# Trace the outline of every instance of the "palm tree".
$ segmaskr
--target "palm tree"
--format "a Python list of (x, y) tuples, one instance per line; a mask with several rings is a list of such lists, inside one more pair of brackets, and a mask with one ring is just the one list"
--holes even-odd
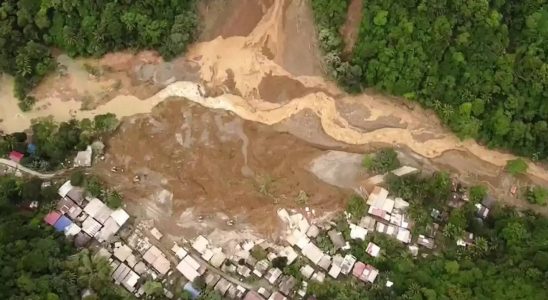
[(69, 259), (68, 266), (69, 270), (75, 273), (79, 287), (90, 289), (95, 291), (99, 291), (106, 287), (110, 284), (110, 277), (111, 269), (109, 263), (105, 258), (98, 256), (92, 256), (88, 249), (84, 249)]

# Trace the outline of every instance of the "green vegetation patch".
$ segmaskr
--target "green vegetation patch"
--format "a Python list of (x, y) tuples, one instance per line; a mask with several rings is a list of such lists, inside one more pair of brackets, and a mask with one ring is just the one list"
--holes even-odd
[(194, 0), (91, 1), (87, 0), (70, 0), (56, 1), (34, 0), (7, 0), (0, 3), (0, 72), (5, 72), (15, 77), (15, 96), (21, 100), (20, 106), (24, 110), (29, 110), (35, 99), (27, 96), (28, 92), (39, 83), (42, 78), (57, 66), (49, 48), (54, 47), (62, 49), (71, 56), (101, 56), (108, 52), (126, 49), (157, 49), (167, 60), (184, 51), (187, 45), (195, 38), (198, 21)]

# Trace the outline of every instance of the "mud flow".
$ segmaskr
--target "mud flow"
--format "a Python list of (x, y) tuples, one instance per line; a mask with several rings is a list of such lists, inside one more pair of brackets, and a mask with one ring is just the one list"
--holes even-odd
[[(0, 95), (0, 129), (6, 132), (25, 130), (34, 118), (50, 116), (59, 121), (87, 118), (110, 111), (125, 120), (119, 131), (110, 141), (106, 161), (99, 163), (95, 170), (123, 191), (132, 209), (165, 224), (165, 230), (194, 232), (208, 228), (253, 228), (266, 235), (275, 235), (277, 224), (275, 210), (279, 207), (302, 209), (309, 207), (319, 215), (343, 209), (356, 177), (367, 176), (354, 169), (344, 171), (337, 166), (360, 166), (355, 156), (383, 147), (395, 147), (407, 163), (434, 170), (449, 170), (465, 182), (486, 184), (501, 201), (524, 208), (533, 208), (526, 202), (511, 195), (509, 189), (533, 183), (548, 186), (548, 172), (544, 166), (530, 161), (527, 174), (517, 179), (505, 175), (504, 166), (514, 155), (487, 148), (471, 140), (460, 140), (445, 128), (433, 113), (407, 101), (370, 91), (357, 95), (349, 95), (335, 85), (324, 72), (309, 2), (304, 0), (221, 1), (212, 0), (201, 3), (203, 25), (201, 38), (183, 55), (167, 63), (155, 52), (127, 53), (111, 53), (100, 59), (74, 60), (60, 54), (57, 59), (65, 66), (62, 73), (51, 74), (34, 92), (39, 100), (35, 109), (27, 113), (20, 112), (15, 98), (8, 92)], [(361, 1), (352, 1), (347, 21), (342, 29), (347, 46), (351, 46), (358, 24)], [(309, 165), (319, 157), (338, 158), (341, 164), (314, 167), (315, 172), (339, 171), (322, 176), (314, 176)], [(13, 79), (4, 76), (0, 82), (2, 91), (13, 91)], [(342, 156), (325, 156), (328, 149), (350, 152)], [(548, 215), (548, 207), (534, 208)], [(110, 170), (115, 166), (125, 171), (115, 173)]]

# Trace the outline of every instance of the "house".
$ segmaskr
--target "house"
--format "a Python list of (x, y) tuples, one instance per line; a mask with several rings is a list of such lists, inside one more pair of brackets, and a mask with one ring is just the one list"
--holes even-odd
[(67, 192), (66, 197), (70, 199), (80, 206), (82, 206), (84, 201), (85, 196), (84, 198), (85, 190), (81, 187), (73, 187)]
[(372, 215), (385, 220), (388, 221), (390, 220), (390, 214), (383, 210), (384, 209), (373, 207), (375, 206), (370, 206), (368, 210), (368, 214)]
[(275, 292), (267, 299), (270, 300), (287, 300), (288, 298), (284, 296), (284, 295), (279, 292)]
[(406, 201), (399, 197), (397, 197), (393, 200), (395, 200), (394, 209), (402, 212), (408, 209), (409, 205), (410, 205), (409, 202)]
[(305, 265), (300, 268), (300, 272), (305, 279), (310, 279), (314, 272), (314, 270), (309, 264)]
[(192, 281), (197, 277), (201, 276), (200, 275), (197, 270), (200, 268), (200, 264), (193, 258), (189, 255), (187, 255), (176, 267), (176, 268), (187, 280)]
[(325, 273), (323, 272), (317, 272), (313, 274), (311, 279), (321, 283), (323, 283), (325, 279)]
[(276, 268), (273, 268), (269, 269), (265, 276), (265, 278), (270, 284), (274, 284), (282, 274), (282, 272), (280, 269)]
[(406, 244), (411, 242), (411, 235), (410, 231), (404, 228), (399, 228), (396, 237), (396, 239)]
[(100, 223), (103, 224), (110, 218), (110, 216), (113, 212), (112, 208), (111, 210), (106, 204), (104, 205), (102, 205), (99, 210), (93, 217), (94, 218)]
[(378, 202), (383, 203), (385, 199), (386, 199), (388, 195), (388, 191), (385, 189), (381, 187), (377, 186), (375, 186), (370, 194), (366, 203), (368, 205), (372, 206), (376, 203)]
[(315, 238), (319, 235), (320, 231), (318, 227), (315, 225), (311, 225), (308, 229), (306, 233), (306, 235), (310, 238)]
[(379, 270), (368, 264), (367, 264), (360, 278), (362, 281), (366, 281), (372, 283), (374, 282), (379, 273)]
[(279, 256), (283, 256), (287, 258), (287, 265), (290, 265), (297, 259), (298, 255), (296, 251), (291, 247), (290, 246), (286, 246), (280, 251)]
[(259, 278), (263, 276), (268, 269), (269, 265), (269, 264), (268, 260), (264, 259), (262, 260), (257, 262), (255, 266), (254, 267), (253, 273)]
[(124, 263), (120, 263), (115, 269), (112, 275), (112, 277), (116, 283), (123, 285), (128, 291), (133, 292), (137, 283), (140, 278), (140, 276), (136, 273), (128, 266)]
[(421, 245), (429, 249), (433, 249), (435, 245), (434, 244), (434, 240), (430, 238), (428, 238), (423, 235), (419, 235), (417, 242), (417, 244)]
[(64, 231), (66, 236), (75, 236), (81, 232), (82, 231), (81, 227), (76, 224), (71, 222), (71, 224), (67, 227), (66, 227)]
[(366, 265), (362, 262), (358, 261), (354, 266), (353, 270), (352, 271), (352, 275), (357, 278), (359, 279), (363, 273), (363, 272), (365, 269)]
[(356, 257), (352, 256), (354, 255), (347, 254), (344, 258), (340, 267), (341, 267), (341, 271), (340, 272), (345, 275), (347, 275), (350, 271), (354, 265), (356, 261)]
[(73, 201), (67, 197), (63, 197), (57, 204), (57, 208), (62, 214), (67, 215), (70, 219), (74, 220), (75, 219), (82, 213), (82, 209)]
[(408, 166), (403, 166), (399, 168), (392, 171), (391, 172), (395, 175), (399, 177), (407, 175), (419, 171), (416, 168)]
[(70, 219), (63, 215), (61, 215), (58, 219), (53, 226), (57, 232), (64, 232), (66, 228), (68, 228), (72, 223), (72, 221)]
[(260, 287), (257, 292), (262, 296), (266, 298), (269, 298), (270, 297), (272, 293), (263, 287)]
[(321, 249), (318, 248), (314, 243), (310, 242), (307, 246), (303, 248), (302, 253), (302, 254), (315, 264), (318, 264), (324, 255), (324, 254)]
[(302, 250), (305, 247), (310, 243), (310, 239), (305, 235), (302, 235), (297, 241), (296, 246), (300, 249)]
[(376, 225), (376, 231), (380, 233), (384, 233), (386, 234), (388, 230), (388, 225), (380, 222), (377, 222)]
[(150, 234), (157, 240), (159, 241), (163, 236), (163, 234), (155, 227), (150, 230)]
[(332, 264), (330, 269), (328, 273), (328, 275), (335, 279), (337, 279), (337, 278), (341, 271), (341, 267), (337, 265), (333, 264)]
[(143, 259), (152, 266), (155, 270), (159, 272), (159, 274), (164, 275), (169, 271), (170, 267), (170, 263), (169, 261), (161, 251), (161, 250), (156, 247), (157, 246), (153, 246), (143, 255)]
[(99, 242), (110, 241), (118, 231), (119, 231), (120, 227), (112, 218), (108, 218), (104, 223), (103, 227), (102, 228), (97, 235), (96, 238)]
[(184, 248), (180, 247), (175, 243), (171, 250), (172, 250), (179, 259), (183, 259), (188, 253)]
[(462, 246), (464, 247), (469, 246), (474, 244), (474, 234), (469, 232), (465, 232), (463, 237), (458, 239), (456, 242), (457, 245)]
[(229, 281), (224, 278), (221, 278), (216, 285), (215, 284), (214, 290), (218, 291), (221, 296), (224, 296), (232, 285)]
[(346, 243), (343, 237), (341, 232), (339, 232), (334, 229), (333, 229), (328, 232), (328, 235), (331, 241), (337, 250), (342, 248), (345, 247)]
[(195, 288), (192, 283), (193, 282), (188, 282), (183, 286), (183, 290), (188, 292), (190, 295), (192, 299), (196, 299), (200, 296), (201, 292), (200, 290)]
[[(90, 216), (94, 218), (99, 215), (102, 209), (106, 207), (106, 205), (100, 200), (96, 198), (92, 198), (89, 202), (84, 208), (84, 212)], [(106, 217), (104, 221), (102, 222), (106, 221)], [(110, 217), (110, 212), (109, 215)]]
[(132, 254), (132, 249), (126, 245), (121, 243), (116, 243), (113, 253), (114, 253), (114, 257), (123, 262)]
[(76, 248), (81, 248), (86, 247), (89, 242), (90, 242), (91, 238), (89, 235), (83, 232), (81, 232), (77, 234), (74, 239), (74, 244)]
[(377, 245), (371, 242), (370, 241), (366, 249), (366, 252), (373, 257), (377, 257), (381, 254), (380, 253), (381, 248)]
[(297, 282), (296, 278), (292, 276), (288, 275), (282, 278), (279, 285), (279, 289), (283, 294), (287, 296), (291, 296), (293, 294), (295, 286), (296, 286)]
[(221, 251), (216, 251), (213, 255), (209, 261), (209, 262), (212, 266), (216, 268), (220, 268), (225, 261), (226, 259), (226, 255)]
[(416, 257), (418, 254), (418, 250), (419, 250), (417, 245), (411, 245), (408, 247), (412, 255), (412, 256)]
[(17, 151), (11, 151), (9, 154), (9, 159), (17, 163), (20, 163), (24, 156), (24, 154)]
[(56, 211), (53, 211), (49, 213), (44, 217), (44, 221), (48, 224), (52, 226), (56, 223), (61, 216), (61, 213), (60, 213)]
[(254, 291), (248, 291), (244, 297), (243, 300), (264, 300), (264, 298), (256, 292)]
[(205, 277), (204, 280), (205, 284), (210, 287), (212, 287), (220, 280), (221, 276), (212, 272), (208, 272)]
[(99, 222), (92, 218), (87, 218), (82, 224), (82, 230), (90, 236), (93, 237), (98, 233), (102, 226)]
[(70, 181), (71, 180), (67, 180), (58, 190), (58, 194), (63, 198), (66, 197), (68, 193), (73, 187)]
[(365, 238), (368, 232), (367, 229), (364, 228), (353, 224), (350, 224), (350, 230), (351, 228), (350, 234), (350, 238), (353, 239), (361, 239), (362, 241), (366, 239)]
[(209, 242), (206, 238), (201, 235), (199, 235), (194, 241), (192, 244), (192, 248), (193, 248), (199, 253), (203, 255), (206, 251), (209, 246)]
[(122, 283), (122, 284), (128, 291), (133, 292), (137, 283), (140, 278), (140, 276), (136, 273), (134, 271), (130, 271), (123, 280)]
[(127, 221), (129, 219), (129, 215), (124, 209), (120, 208), (119, 208), (111, 212), (110, 216), (120, 227), (124, 225)]
[(477, 215), (483, 219), (487, 218), (488, 215), (490, 211), (490, 209), (486, 207), (479, 203), (475, 205), (477, 209)]
[(239, 265), (237, 268), (237, 273), (242, 276), (242, 277), (247, 278), (251, 275), (252, 272), (250, 268), (245, 265)]
[(307, 292), (308, 287), (308, 283), (307, 281), (303, 281), (301, 282), (301, 286), (300, 288), (297, 292), (297, 293), (301, 298), (305, 297), (305, 296)]
[(79, 151), (76, 156), (74, 160), (74, 167), (90, 167), (92, 164), (92, 147), (88, 145), (85, 151)]
[(331, 264), (331, 256), (324, 254), (320, 260), (317, 264), (319, 267), (327, 271), (329, 268)]

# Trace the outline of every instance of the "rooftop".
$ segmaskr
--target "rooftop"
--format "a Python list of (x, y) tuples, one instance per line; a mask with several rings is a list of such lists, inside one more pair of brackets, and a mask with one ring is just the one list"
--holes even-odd
[(54, 225), (52, 226), (54, 227), (56, 231), (63, 232), (64, 232), (66, 228), (70, 226), (72, 223), (72, 221), (68, 218), (64, 216), (62, 216), (58, 218)]

